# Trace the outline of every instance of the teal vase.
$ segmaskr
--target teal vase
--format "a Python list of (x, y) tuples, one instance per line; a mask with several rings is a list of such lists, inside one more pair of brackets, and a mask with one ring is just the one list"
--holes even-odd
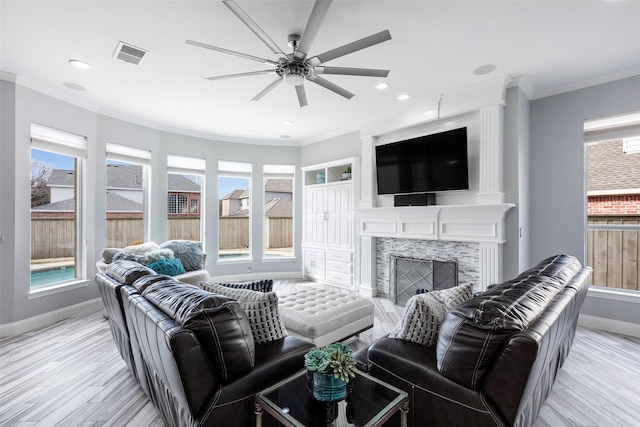
[(335, 378), (332, 374), (327, 374), (307, 371), (307, 388), (315, 399), (321, 402), (337, 402), (345, 399), (349, 393), (350, 385), (351, 384), (339, 378)]

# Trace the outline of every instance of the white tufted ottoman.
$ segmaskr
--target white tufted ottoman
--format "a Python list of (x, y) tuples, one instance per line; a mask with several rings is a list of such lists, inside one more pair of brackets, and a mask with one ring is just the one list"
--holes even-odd
[(289, 334), (300, 336), (309, 340), (319, 347), (356, 335), (361, 332), (372, 327), (374, 322), (374, 304), (365, 298), (332, 290), (312, 287), (279, 297), (279, 309), (281, 318)]

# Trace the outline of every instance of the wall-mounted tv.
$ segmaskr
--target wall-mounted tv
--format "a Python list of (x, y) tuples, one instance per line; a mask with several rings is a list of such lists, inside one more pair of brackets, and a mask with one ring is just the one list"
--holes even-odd
[(376, 166), (378, 195), (397, 194), (424, 193), (468, 189), (467, 127), (456, 129), (388, 144), (376, 146)]

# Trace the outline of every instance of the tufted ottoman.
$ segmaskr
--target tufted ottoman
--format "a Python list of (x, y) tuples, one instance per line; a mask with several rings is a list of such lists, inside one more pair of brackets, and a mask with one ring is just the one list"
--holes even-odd
[(279, 296), (279, 309), (281, 318), (289, 334), (300, 336), (308, 339), (318, 347), (348, 338), (372, 327), (374, 322), (374, 306), (372, 302), (365, 298), (328, 289), (310, 287), (287, 295)]

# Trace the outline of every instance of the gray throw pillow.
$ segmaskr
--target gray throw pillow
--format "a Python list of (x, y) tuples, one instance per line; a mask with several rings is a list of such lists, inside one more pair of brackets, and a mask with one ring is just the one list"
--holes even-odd
[(451, 288), (417, 295), (410, 298), (405, 307), (402, 317), (394, 329), (390, 332), (389, 337), (416, 343), (427, 346), (432, 346), (436, 344), (438, 335), (439, 326), (448, 311), (463, 302), (471, 299), (473, 291), (473, 284), (465, 284)]
[(287, 332), (281, 320), (278, 309), (278, 298), (275, 292), (268, 292), (264, 293), (247, 289), (237, 289), (228, 287), (213, 283), (201, 282), (200, 286), (207, 291), (232, 298), (238, 302), (246, 314), (250, 325), (255, 344), (261, 344), (277, 340), (287, 336)]
[(170, 249), (174, 252), (174, 257), (180, 259), (185, 270), (190, 271), (198, 270), (204, 268), (204, 253), (202, 247), (202, 242), (198, 242), (185, 240), (171, 240), (161, 244), (159, 248), (165, 248)]

